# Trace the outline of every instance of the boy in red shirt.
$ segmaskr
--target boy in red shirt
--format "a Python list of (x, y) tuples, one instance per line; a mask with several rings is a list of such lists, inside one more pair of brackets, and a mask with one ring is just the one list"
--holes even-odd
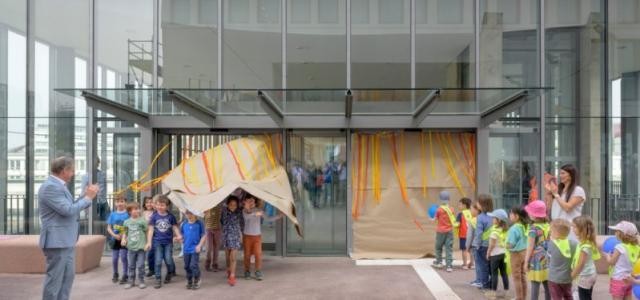
[(441, 268), (445, 267), (442, 263), (442, 248), (445, 247), (446, 262), (446, 272), (452, 272), (452, 265), (453, 259), (452, 255), (453, 249), (453, 235), (454, 227), (456, 230), (458, 226), (453, 209), (449, 206), (450, 194), (446, 191), (442, 191), (439, 196), (441, 204), (436, 213), (435, 220), (437, 224), (436, 229), (436, 239), (435, 246), (436, 258), (432, 266), (435, 268)]

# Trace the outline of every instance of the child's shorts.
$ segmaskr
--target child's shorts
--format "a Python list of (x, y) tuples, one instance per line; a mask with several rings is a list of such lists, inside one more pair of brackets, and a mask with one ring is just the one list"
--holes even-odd
[(466, 238), (459, 238), (459, 242), (460, 250), (466, 250), (467, 246), (466, 248)]
[(623, 280), (619, 280), (611, 279), (610, 282), (610, 294), (614, 297), (623, 297), (630, 296), (632, 291), (632, 285), (628, 284), (624, 281)]

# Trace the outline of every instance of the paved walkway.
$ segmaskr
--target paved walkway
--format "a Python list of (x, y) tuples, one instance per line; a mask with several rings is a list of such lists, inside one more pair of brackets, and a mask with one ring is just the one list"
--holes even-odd
[[(202, 287), (196, 291), (184, 289), (186, 283), (182, 261), (176, 257), (178, 275), (172, 283), (165, 285), (159, 290), (149, 287), (143, 290), (136, 288), (124, 291), (123, 286), (111, 283), (111, 257), (104, 257), (99, 268), (84, 274), (77, 274), (72, 294), (72, 299), (116, 299), (120, 300), (133, 299), (184, 299), (185, 295), (196, 299), (204, 299), (213, 297), (217, 299), (302, 299), (306, 300), (319, 299), (435, 299), (411, 266), (381, 266), (359, 267), (349, 258), (295, 258), (265, 257), (263, 264), (265, 280), (261, 281), (238, 279), (238, 284), (234, 287), (227, 286), (225, 272), (204, 272)], [(41, 295), (43, 275), (28, 275), (0, 274), (0, 299), (38, 299)], [(147, 284), (153, 283), (147, 279)]]
[[(176, 257), (178, 275), (173, 282), (157, 290), (151, 286), (143, 290), (136, 288), (124, 291), (123, 286), (111, 283), (111, 257), (104, 257), (100, 267), (88, 273), (76, 275), (72, 299), (160, 299), (179, 299), (186, 296), (213, 296), (218, 299), (349, 299), (484, 299), (484, 295), (477, 289), (468, 284), (475, 276), (474, 271), (457, 268), (451, 273), (431, 268), (432, 259), (408, 260), (365, 260), (353, 261), (347, 258), (291, 258), (265, 257), (263, 270), (265, 274), (265, 280), (260, 282), (253, 280), (247, 281), (240, 278), (236, 287), (227, 286), (224, 272), (203, 272), (203, 283), (201, 289), (196, 291), (187, 290), (182, 261)], [(30, 275), (0, 274), (0, 299), (39, 299), (43, 275)], [(608, 299), (608, 277), (600, 274), (594, 290), (594, 299)], [(513, 298), (513, 285), (506, 298)], [(147, 284), (152, 284), (153, 280), (147, 280)]]

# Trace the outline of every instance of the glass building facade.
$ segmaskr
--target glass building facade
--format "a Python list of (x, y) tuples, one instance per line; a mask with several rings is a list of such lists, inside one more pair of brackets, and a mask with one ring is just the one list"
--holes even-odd
[[(139, 96), (148, 113), (172, 111), (171, 104), (156, 100), (157, 89), (181, 89), (207, 105), (205, 94), (225, 92), (224, 101), (215, 102), (215, 111), (241, 115), (266, 115), (255, 97), (247, 97), (248, 91), (269, 90), (274, 101), (290, 115), (305, 117), (316, 112), (301, 104), (318, 103), (317, 110), (331, 117), (345, 112), (343, 88), (354, 94), (353, 110), (385, 114), (386, 123), (365, 130), (403, 129), (393, 121), (406, 107), (418, 108), (411, 98), (432, 88), (450, 89), (459, 93), (477, 88), (502, 88), (521, 89), (547, 87), (537, 98), (506, 114), (483, 129), (467, 128), (486, 140), (487, 157), (478, 157), (478, 191), (491, 192), (500, 206), (514, 205), (528, 200), (532, 179), (545, 171), (554, 175), (562, 164), (573, 163), (580, 172), (579, 182), (587, 192), (585, 213), (592, 215), (600, 229), (621, 219), (640, 221), (640, 2), (633, 0), (136, 0), (7, 0), (0, 2), (0, 218), (0, 234), (38, 234), (37, 190), (48, 174), (49, 161), (62, 154), (75, 157), (77, 174), (69, 189), (79, 196), (83, 179), (94, 169), (90, 161), (100, 157), (99, 173), (104, 173), (105, 194), (100, 197), (110, 205), (111, 195), (142, 175), (149, 160), (144, 149), (157, 148), (177, 137), (180, 142), (172, 146), (171, 156), (160, 162), (168, 167), (177, 165), (185, 154), (252, 133), (270, 134), (281, 143), (281, 160), (293, 174), (297, 162), (319, 164), (341, 160), (349, 171), (348, 157), (353, 132), (364, 128), (356, 126), (286, 126), (266, 130), (259, 122), (229, 123), (208, 131), (196, 130), (188, 124), (145, 133), (140, 124), (89, 105), (79, 94), (61, 93), (57, 89), (127, 89)], [(336, 174), (330, 192), (323, 192), (319, 204), (331, 208), (318, 214), (312, 207), (300, 207), (303, 226), (310, 229), (304, 239), (297, 238), (287, 222), (265, 225), (265, 242), (274, 246), (266, 249), (285, 255), (347, 255), (351, 244), (350, 188), (346, 174)], [(105, 224), (95, 209), (83, 214), (83, 233), (101, 233)], [(381, 97), (395, 102), (388, 106), (369, 105), (364, 99)], [(430, 124), (430, 128), (448, 129), (447, 125)], [(466, 113), (466, 108), (459, 106), (451, 111)], [(139, 199), (140, 195), (130, 192), (128, 198)], [(105, 92), (104, 98), (116, 97)]]

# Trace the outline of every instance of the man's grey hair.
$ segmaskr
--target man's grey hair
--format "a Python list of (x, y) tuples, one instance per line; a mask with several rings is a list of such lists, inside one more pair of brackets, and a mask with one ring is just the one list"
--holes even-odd
[(68, 168), (73, 167), (74, 163), (74, 159), (70, 157), (66, 156), (62, 156), (62, 157), (55, 158), (51, 163), (50, 170), (52, 174), (59, 174), (63, 171)]

